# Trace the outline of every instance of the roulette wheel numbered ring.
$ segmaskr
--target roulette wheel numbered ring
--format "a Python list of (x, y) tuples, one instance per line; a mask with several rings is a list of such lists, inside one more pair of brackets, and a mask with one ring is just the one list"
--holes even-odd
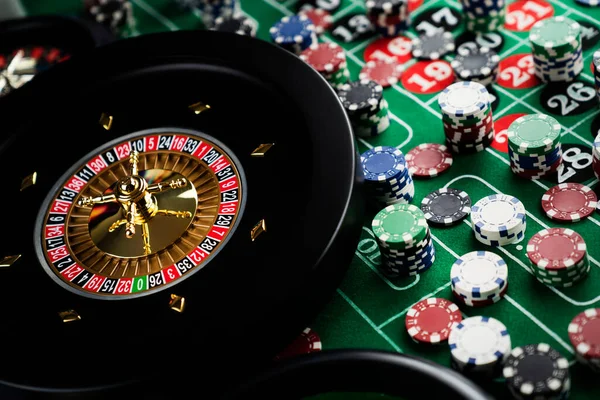
[(0, 162), (7, 173), (3, 201), (9, 231), (1, 246), (0, 290), (5, 320), (0, 335), (9, 345), (0, 375), (3, 390), (88, 394), (125, 390), (133, 385), (152, 382), (153, 391), (168, 370), (177, 378), (177, 385), (161, 380), (169, 388), (191, 381), (207, 390), (218, 390), (220, 378), (235, 379), (250, 368), (267, 363), (309, 323), (340, 282), (351, 259), (361, 230), (363, 205), (358, 157), (350, 126), (339, 100), (326, 81), (300, 60), (273, 45), (253, 38), (204, 31), (158, 33), (116, 42), (55, 66), (0, 102), (9, 117)]

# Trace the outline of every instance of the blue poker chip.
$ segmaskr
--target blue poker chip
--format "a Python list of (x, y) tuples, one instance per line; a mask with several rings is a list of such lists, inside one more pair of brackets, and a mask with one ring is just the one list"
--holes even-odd
[(274, 25), (270, 29), (270, 33), (273, 41), (280, 45), (290, 45), (297, 44), (304, 48), (303, 44), (308, 43), (307, 47), (312, 43), (311, 39), (314, 34), (315, 36), (315, 27), (313, 21), (304, 15), (293, 15), (283, 17)]
[(391, 179), (397, 179), (404, 174), (407, 169), (404, 154), (397, 148), (389, 146), (377, 146), (361, 154), (361, 163), (365, 179), (368, 181), (376, 182), (387, 181)]

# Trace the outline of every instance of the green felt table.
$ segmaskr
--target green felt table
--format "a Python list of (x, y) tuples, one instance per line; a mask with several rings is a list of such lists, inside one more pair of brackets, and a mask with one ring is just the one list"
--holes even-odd
[[(516, 177), (510, 170), (502, 135), (502, 127), (496, 126), (496, 143), (480, 153), (455, 155), (453, 165), (449, 171), (435, 178), (415, 181), (416, 195), (413, 203), (418, 205), (427, 194), (444, 186), (465, 190), (474, 202), (487, 195), (501, 192), (517, 196), (526, 206), (528, 219), (525, 240), (518, 244), (499, 248), (490, 248), (476, 241), (467, 221), (448, 228), (431, 228), (437, 254), (435, 265), (421, 276), (395, 280), (388, 279), (378, 271), (379, 249), (369, 228), (373, 212), (365, 212), (365, 228), (346, 277), (331, 301), (311, 326), (321, 337), (323, 349), (346, 348), (366, 348), (381, 349), (425, 357), (446, 366), (450, 366), (450, 353), (447, 345), (429, 346), (416, 344), (409, 337), (403, 325), (407, 309), (418, 300), (432, 296), (452, 299), (449, 276), (450, 267), (458, 256), (474, 250), (490, 250), (501, 256), (509, 265), (509, 288), (507, 296), (496, 304), (480, 308), (461, 307), (464, 316), (485, 315), (499, 319), (508, 327), (513, 346), (543, 342), (548, 343), (571, 361), (573, 400), (596, 399), (600, 396), (599, 379), (575, 361), (574, 350), (569, 341), (567, 327), (574, 315), (588, 308), (600, 306), (600, 214), (596, 213), (586, 220), (570, 224), (587, 241), (592, 269), (586, 280), (566, 289), (549, 288), (536, 280), (531, 274), (525, 248), (527, 240), (540, 229), (562, 225), (548, 219), (540, 208), (540, 197), (557, 181), (543, 180), (533, 182)], [(392, 125), (383, 135), (366, 140), (358, 139), (360, 152), (377, 145), (396, 146), (405, 153), (418, 144), (426, 142), (445, 143), (436, 96), (439, 90), (425, 94), (401, 82), (385, 90), (384, 95), (390, 105)], [(200, 15), (183, 13), (169, 0), (132, 0), (136, 25), (122, 33), (123, 37), (153, 32), (183, 29), (202, 29)], [(509, 84), (493, 84), (500, 101), (493, 115), (495, 121), (514, 114), (548, 113), (539, 99), (545, 85), (538, 83), (522, 89), (509, 88)], [(269, 41), (269, 28), (279, 19), (296, 11), (296, 0), (241, 0), (242, 11), (258, 23), (258, 37)], [(588, 111), (572, 116), (553, 115), (563, 126), (562, 144), (578, 144), (590, 149), (593, 138), (592, 124), (599, 111), (597, 105)], [(505, 43), (499, 54), (503, 60), (512, 55), (530, 53), (526, 18), (510, 12), (508, 18), (525, 21), (521, 31), (500, 28)], [(583, 7), (572, 0), (547, 0), (555, 15), (567, 15), (576, 20), (600, 26), (600, 8)], [(22, 0), (29, 15), (48, 13), (81, 14), (81, 0), (62, 0), (58, 2)], [(372, 36), (366, 39), (344, 44), (352, 79), (356, 79), (365, 62), (364, 51), (378, 37)], [(583, 183), (593, 187), (598, 183), (591, 172), (590, 159), (583, 156), (573, 167), (580, 168), (574, 175), (562, 171), (566, 182), (587, 176)], [(364, 9), (362, 0), (343, 0), (341, 6), (334, 14), (335, 21)], [(413, 12), (413, 18), (435, 7), (461, 8), (457, 2), (446, 0), (427, 0)], [(500, 399), (508, 396), (503, 381), (499, 379), (483, 386)], [(584, 51), (586, 67), (579, 80), (593, 86), (593, 78), (588, 67), (594, 47)], [(409, 38), (415, 37), (416, 31), (412, 28), (404, 35)], [(326, 33), (321, 40), (336, 41), (330, 33)], [(463, 28), (459, 26), (453, 33), (457, 36)], [(416, 62), (410, 59), (405, 66), (410, 67)], [(507, 82), (518, 76), (507, 76)]]

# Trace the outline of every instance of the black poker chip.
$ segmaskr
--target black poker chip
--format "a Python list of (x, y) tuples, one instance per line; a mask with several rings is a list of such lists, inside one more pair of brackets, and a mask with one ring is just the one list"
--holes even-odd
[(564, 392), (568, 391), (570, 382), (569, 361), (559, 352), (548, 345), (540, 343), (541, 344), (530, 344), (513, 349), (504, 362), (503, 373), (508, 389), (515, 398), (557, 398)]
[(546, 111), (551, 114), (563, 117), (581, 114), (598, 106), (598, 100), (594, 86), (580, 80), (576, 80), (571, 82), (555, 82), (547, 84), (540, 94), (540, 100), (541, 104)]
[(543, 177), (543, 179), (556, 184), (567, 183), (585, 183), (595, 178), (594, 172), (592, 167), (593, 157), (591, 146), (576, 144), (562, 144), (562, 162), (558, 169), (555, 173)]
[(412, 27), (420, 34), (431, 34), (436, 31), (441, 30), (448, 31), (452, 31), (456, 29), (460, 26), (462, 19), (461, 11), (447, 6), (442, 7), (437, 7), (431, 8), (419, 13), (413, 19)]
[(225, 17), (218, 17), (215, 21), (215, 25), (210, 29), (222, 32), (234, 33), (242, 35), (251, 36), (255, 36), (256, 32), (256, 26), (253, 21), (246, 17), (241, 15), (237, 16)]
[(353, 13), (337, 21), (332, 27), (331, 34), (339, 41), (347, 43), (364, 40), (376, 35), (376, 31), (372, 23), (364, 13)]
[(454, 36), (449, 32), (443, 31), (439, 31), (432, 34), (423, 34), (412, 40), (412, 56), (421, 60), (437, 60), (449, 53), (453, 52), (455, 49)]
[(481, 48), (485, 47), (497, 53), (501, 51), (504, 46), (505, 41), (504, 38), (500, 32), (475, 33), (467, 31), (458, 36), (459, 37), (455, 40), (456, 46), (456, 53), (459, 54), (466, 55), (474, 52), (478, 52)]
[(377, 108), (383, 97), (383, 87), (375, 81), (369, 80), (361, 80), (359, 81), (354, 81), (344, 85), (342, 85), (338, 91), (338, 95), (342, 104), (347, 112), (353, 115), (367, 113)]
[(581, 32), (582, 46), (583, 50), (588, 50), (586, 49), (594, 48), (600, 39), (600, 27), (587, 21), (577, 20), (577, 21), (581, 26)]
[(491, 76), (499, 67), (500, 58), (498, 54), (492, 50), (484, 47), (478, 51), (469, 53), (465, 55), (458, 54), (451, 63), (453, 70), (459, 79), (464, 80), (471, 80), (475, 78), (483, 79)]
[(592, 140), (594, 140), (600, 133), (600, 115), (597, 115), (592, 122), (590, 131), (592, 136)]
[(471, 211), (471, 200), (468, 194), (464, 191), (452, 188), (443, 188), (433, 192), (424, 197), (421, 203), (421, 208), (428, 222), (438, 225), (450, 226), (460, 221), (468, 216)]
[(341, 0), (302, 0), (298, 2), (297, 7), (298, 11), (304, 8), (308, 7), (319, 8), (332, 13), (336, 11), (340, 8), (341, 4)]

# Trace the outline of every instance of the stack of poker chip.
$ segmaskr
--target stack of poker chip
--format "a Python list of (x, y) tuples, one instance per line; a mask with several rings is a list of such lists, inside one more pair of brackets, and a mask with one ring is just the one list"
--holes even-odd
[(351, 74), (348, 69), (346, 57), (344, 49), (336, 43), (315, 43), (300, 54), (300, 58), (312, 67), (318, 72), (336, 89), (347, 83)]
[(571, 384), (569, 369), (569, 361), (556, 350), (545, 343), (538, 343), (515, 347), (506, 358), (502, 373), (509, 391), (515, 399), (567, 399), (569, 395)]
[(531, 237), (527, 245), (527, 255), (530, 261), (532, 271), (537, 280), (547, 285), (562, 288), (572, 286), (586, 277), (591, 269), (591, 265), (588, 258), (586, 243), (580, 234), (571, 229), (565, 228), (548, 228), (540, 231)]
[(503, 298), (507, 291), (508, 285), (508, 267), (506, 263), (500, 256), (488, 251), (473, 251), (462, 256), (455, 261), (451, 268), (450, 275), (452, 291), (456, 299), (463, 304), (472, 307), (480, 307), (494, 304)]
[(496, 31), (504, 24), (506, 15), (505, 0), (488, 0), (484, 1), (480, 0), (461, 0), (465, 21), (465, 27), (467, 31), (478, 33), (483, 33)]
[(575, 350), (575, 355), (578, 362), (592, 369), (595, 373), (600, 373), (600, 308), (589, 308), (580, 313), (573, 318), (568, 327), (568, 332), (570, 341)]
[(408, 29), (411, 23), (409, 11), (409, 0), (366, 0), (365, 4), (367, 17), (371, 21), (377, 33), (387, 37), (394, 37), (399, 35)]
[(366, 138), (380, 135), (390, 126), (389, 111), (389, 106), (383, 95), (383, 86), (374, 81), (364, 79), (341, 85), (338, 90), (338, 95), (344, 107), (349, 118), (356, 136)]
[(127, 27), (132, 27), (134, 23), (132, 4), (130, 0), (85, 0), (84, 7), (87, 17), (90, 18), (103, 25), (115, 33), (119, 33), (122, 28)]
[(379, 211), (372, 221), (372, 229), (378, 243), (381, 255), (381, 263), (380, 268), (384, 274), (390, 277), (404, 277), (419, 274), (429, 269), (435, 261), (435, 250), (426, 218), (419, 208), (411, 204), (392, 204)]
[(442, 120), (448, 148), (455, 153), (481, 152), (492, 143), (494, 138), (494, 132), (491, 107), (489, 94), (485, 86), (479, 83), (470, 81), (464, 81), (451, 84), (441, 92), (438, 98), (438, 104), (442, 113)]
[(507, 130), (508, 146), (510, 162), (510, 167), (513, 173), (523, 178), (530, 179), (538, 179), (556, 172), (562, 163), (561, 134), (561, 126), (555, 118), (545, 114), (531, 114), (520, 117), (511, 123)]
[(471, 223), (475, 238), (480, 242), (488, 246), (497, 247), (519, 242), (523, 239), (526, 229), (526, 211), (524, 205), (520, 200), (513, 196), (505, 194), (493, 194), (485, 197), (476, 202), (471, 209)]
[(269, 31), (273, 42), (285, 49), (295, 54), (299, 55), (303, 51), (318, 42), (316, 31), (314, 24), (306, 15), (292, 15), (283, 17), (271, 27)]
[(592, 146), (592, 155), (593, 153), (592, 162), (592, 167), (596, 178), (600, 179), (600, 132), (595, 138), (593, 143)]
[(405, 322), (405, 326), (408, 333), (412, 340), (417, 343), (438, 344), (447, 341), (451, 331), (456, 325), (462, 321), (462, 313), (458, 306), (447, 299), (431, 297), (422, 300), (411, 306), (406, 315)]
[(228, 17), (220, 17), (216, 18), (213, 25), (210, 29), (215, 31), (233, 33), (244, 36), (249, 36), (256, 37), (256, 24), (252, 20), (245, 16), (241, 15), (233, 15)]
[(374, 202), (379, 207), (397, 203), (411, 203), (415, 194), (415, 188), (413, 180), (409, 173), (404, 155), (398, 148), (387, 146), (379, 146), (368, 150), (361, 154), (361, 162), (368, 198)]
[(510, 335), (505, 325), (500, 321), (494, 318), (485, 316), (475, 316), (464, 319), (451, 330), (448, 340), (451, 356), (451, 363), (453, 368), (467, 375), (480, 378), (493, 378), (501, 374), (503, 364), (511, 351), (512, 346)]
[(541, 20), (534, 24), (530, 31), (529, 38), (532, 51), (536, 76), (544, 82), (564, 82), (574, 80), (582, 71), (584, 67), (581, 32), (581, 25), (577, 22), (562, 15)]
[(196, 0), (196, 3), (193, 8), (199, 12), (202, 20), (205, 27), (211, 28), (215, 25), (218, 18), (228, 19), (239, 13), (239, 5), (238, 0)]
[(487, 87), (496, 82), (498, 74), (500, 58), (496, 52), (486, 47), (483, 47), (476, 51), (460, 51), (452, 61), (451, 65), (458, 81), (472, 81), (477, 82)]

